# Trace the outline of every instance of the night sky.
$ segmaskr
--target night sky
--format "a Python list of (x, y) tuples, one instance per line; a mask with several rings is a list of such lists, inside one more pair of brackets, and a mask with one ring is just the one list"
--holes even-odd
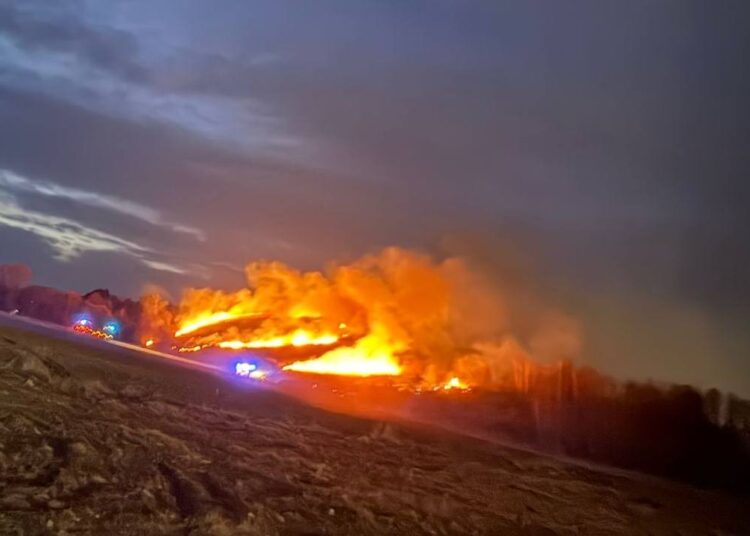
[(728, 389), (750, 396), (750, 218), (747, 207), (750, 196), (750, 3), (673, 1), (510, 2), (408, 1), (55, 1), (0, 1), (0, 262), (23, 262), (33, 267), (36, 283), (80, 290), (102, 287), (137, 297), (146, 284), (158, 284), (174, 294), (187, 285), (234, 287), (242, 284), (242, 267), (248, 260), (274, 257), (303, 268), (319, 268), (331, 260), (347, 260), (390, 244), (437, 254), (478, 254), (489, 263), (520, 265), (551, 300), (581, 319), (587, 338), (582, 361), (621, 377), (666, 379)]

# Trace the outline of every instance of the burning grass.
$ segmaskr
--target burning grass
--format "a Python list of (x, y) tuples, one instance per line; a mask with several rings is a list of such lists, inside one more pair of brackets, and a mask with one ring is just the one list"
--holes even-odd
[[(333, 265), (325, 272), (301, 272), (279, 262), (251, 262), (246, 269), (248, 286), (233, 293), (209, 289), (188, 289), (175, 307), (157, 296), (145, 296), (141, 326), (141, 341), (167, 341), (183, 352), (196, 352), (212, 348), (231, 350), (310, 348), (308, 359), (282, 363), (288, 371), (349, 376), (404, 376), (416, 387), (462, 390), (475, 386), (524, 386), (517, 370), (533, 360), (530, 347), (541, 348), (539, 358), (556, 361), (574, 358), (578, 350), (578, 328), (574, 320), (546, 306), (529, 316), (528, 307), (517, 313), (500, 285), (463, 258), (449, 258), (437, 262), (426, 255), (391, 247), (377, 254), (366, 256), (350, 264)], [(517, 334), (510, 326), (521, 326)]]

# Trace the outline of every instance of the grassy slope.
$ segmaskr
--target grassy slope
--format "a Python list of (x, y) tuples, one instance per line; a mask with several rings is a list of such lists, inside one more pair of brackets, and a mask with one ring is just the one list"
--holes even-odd
[(98, 534), (198, 533), (213, 534), (535, 534), (609, 533), (707, 534), (716, 529), (739, 534), (750, 524), (749, 500), (645, 477), (593, 470), (550, 458), (426, 429), (337, 415), (312, 408), (277, 394), (235, 385), (220, 378), (159, 363), (126, 358), (118, 354), (4, 327), (0, 330), (0, 533), (46, 534), (61, 531)]

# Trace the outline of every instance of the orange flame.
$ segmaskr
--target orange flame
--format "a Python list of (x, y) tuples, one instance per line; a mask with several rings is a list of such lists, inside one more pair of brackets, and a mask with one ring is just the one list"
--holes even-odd
[(402, 370), (390, 347), (377, 337), (373, 335), (369, 335), (359, 340), (353, 347), (343, 347), (335, 349), (318, 358), (305, 361), (298, 361), (284, 367), (284, 370), (321, 374), (332, 374), (352, 376), (396, 376), (401, 374)]
[(460, 390), (465, 391), (470, 389), (470, 386), (459, 379), (458, 377), (454, 376), (448, 380), (444, 385), (443, 383), (442, 389), (447, 391), (452, 390)]
[[(463, 392), (480, 385), (530, 389), (533, 382), (531, 350), (550, 361), (577, 355), (579, 335), (576, 321), (567, 321), (552, 308), (540, 307), (540, 314), (524, 312), (516, 319), (511, 305), (518, 299), (527, 304), (524, 292), (502, 293), (505, 283), (486, 274), (482, 267), (460, 258), (450, 258), (437, 262), (426, 255), (389, 247), (378, 254), (366, 256), (347, 265), (331, 265), (326, 272), (296, 270), (276, 261), (251, 262), (246, 268), (247, 286), (232, 293), (208, 288), (185, 290), (181, 302), (174, 307), (158, 296), (144, 296), (141, 340), (172, 341), (179, 352), (198, 352), (212, 347), (229, 350), (268, 349), (271, 357), (288, 364), (290, 355), (315, 355), (312, 359), (294, 362), (283, 367), (287, 371), (358, 376), (403, 376), (429, 390)], [(508, 329), (517, 324), (523, 328), (524, 340), (517, 339)], [(302, 352), (284, 353), (284, 349), (308, 348)]]
[(182, 347), (178, 348), (178, 351), (184, 353), (190, 353), (199, 351), (205, 348), (201, 345), (195, 345), (197, 346), (186, 347)]
[(260, 316), (256, 313), (234, 313), (227, 311), (221, 311), (197, 317), (181, 324), (181, 327), (175, 333), (175, 337), (181, 337), (202, 329), (232, 320), (237, 320), (245, 318), (250, 318)]
[(330, 334), (317, 335), (303, 329), (299, 329), (290, 334), (265, 339), (261, 338), (247, 341), (237, 340), (220, 341), (217, 345), (220, 348), (237, 350), (242, 349), (279, 348), (290, 346), (294, 347), (315, 346), (326, 346), (336, 344), (339, 340), (339, 336)]

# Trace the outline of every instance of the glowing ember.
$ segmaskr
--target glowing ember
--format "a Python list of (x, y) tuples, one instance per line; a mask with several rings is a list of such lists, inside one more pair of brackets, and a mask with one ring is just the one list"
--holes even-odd
[(470, 389), (469, 385), (468, 385), (463, 382), (457, 377), (452, 377), (449, 381), (445, 383), (442, 387), (443, 390), (468, 390)]
[(154, 341), (153, 339), (149, 339), (145, 341), (144, 344), (145, 347), (150, 347), (154, 345)]
[(195, 345), (197, 346), (187, 347), (182, 347), (178, 348), (178, 351), (181, 352), (187, 353), (196, 352), (202, 350), (204, 347), (200, 345)]

